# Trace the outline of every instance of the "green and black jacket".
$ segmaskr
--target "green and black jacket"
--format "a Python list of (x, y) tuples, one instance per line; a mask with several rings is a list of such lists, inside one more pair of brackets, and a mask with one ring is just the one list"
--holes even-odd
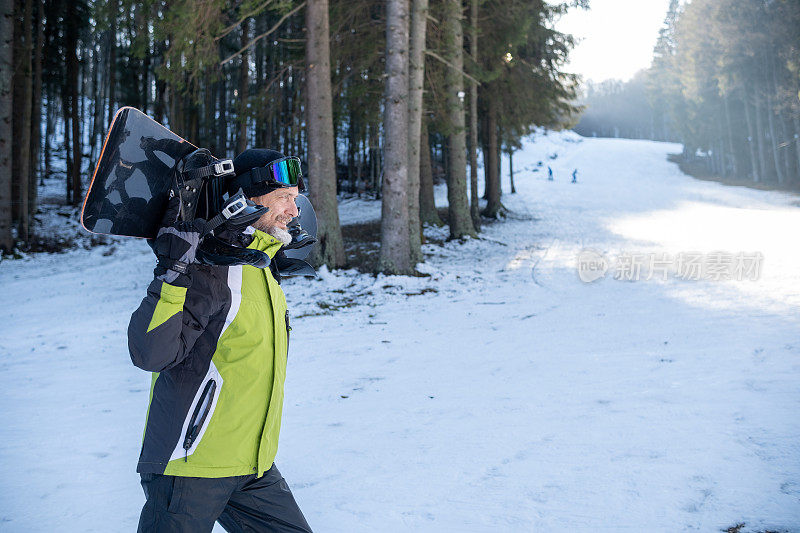
[[(272, 466), (277, 450), (281, 417), (290, 325), (284, 293), (270, 271), (249, 266), (205, 266), (192, 264), (189, 271), (191, 281), (189, 289), (168, 284), (156, 279), (148, 286), (147, 295), (131, 318), (128, 333), (130, 355), (135, 366), (153, 372), (149, 405), (138, 472), (210, 478), (256, 474), (260, 476)], [(280, 241), (256, 229), (249, 247), (258, 249), (273, 257), (281, 245)]]

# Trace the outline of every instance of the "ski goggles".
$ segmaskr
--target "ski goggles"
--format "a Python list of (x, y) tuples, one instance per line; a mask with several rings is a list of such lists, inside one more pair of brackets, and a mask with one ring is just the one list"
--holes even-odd
[(265, 167), (274, 181), (285, 186), (292, 187), (299, 186), (302, 182), (302, 175), (300, 159), (294, 156), (290, 156), (285, 158), (274, 161), (270, 163)]
[(249, 187), (272, 184), (267, 190), (277, 187), (298, 187), (300, 191), (306, 191), (301, 169), (300, 159), (294, 155), (273, 161), (262, 167), (253, 168), (232, 179), (228, 187), (235, 189), (241, 187), (246, 190)]

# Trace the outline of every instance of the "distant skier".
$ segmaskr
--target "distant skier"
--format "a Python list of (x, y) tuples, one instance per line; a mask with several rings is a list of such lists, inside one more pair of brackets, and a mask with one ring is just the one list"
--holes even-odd
[(572, 173), (572, 179), (571, 183), (577, 183), (577, 169), (574, 169)]
[(553, 181), (553, 172), (551, 167), (549, 165), (548, 168), (548, 179), (549, 181)]

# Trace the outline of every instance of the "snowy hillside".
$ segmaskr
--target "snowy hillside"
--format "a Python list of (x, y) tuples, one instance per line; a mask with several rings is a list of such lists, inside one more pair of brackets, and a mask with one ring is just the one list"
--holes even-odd
[[(426, 245), (422, 279), (323, 271), (316, 281), (293, 280), (283, 284), (294, 321), (278, 464), (313, 529), (320, 532), (717, 531), (744, 523), (743, 531), (800, 531), (800, 318), (800, 254), (793, 228), (800, 227), (798, 197), (693, 180), (665, 159), (680, 146), (642, 141), (582, 138), (569, 133), (538, 136), (513, 157), (518, 194), (508, 195), (505, 160), (503, 203), (513, 212), (510, 219), (486, 226), (479, 240)], [(143, 296), (155, 261), (142, 241), (126, 241), (113, 247), (0, 262), (0, 278), (6, 303), (0, 310), (0, 407), (0, 531), (134, 531), (144, 498), (135, 471), (148, 397), (150, 376), (130, 365), (126, 342), (128, 318)], [(343, 221), (379, 217), (379, 204), (356, 200), (341, 206)], [(601, 276), (589, 284), (579, 278), (578, 255), (585, 260), (580, 276)], [(442, 229), (428, 229), (429, 235), (441, 241)]]

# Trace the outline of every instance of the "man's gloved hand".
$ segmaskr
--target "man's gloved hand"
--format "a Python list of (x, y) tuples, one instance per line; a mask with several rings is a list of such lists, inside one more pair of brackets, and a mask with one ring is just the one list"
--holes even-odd
[(292, 237), (292, 241), (288, 244), (283, 246), (283, 250), (292, 249), (296, 249), (305, 247), (317, 242), (317, 239), (310, 235), (300, 226), (299, 217), (295, 217), (287, 226), (287, 230)]
[(188, 275), (188, 266), (195, 261), (196, 252), (205, 226), (205, 220), (197, 219), (191, 222), (179, 221), (178, 216), (180, 212), (180, 200), (178, 196), (173, 194), (169, 199), (168, 206), (156, 238), (148, 241), (158, 259), (158, 263), (154, 271), (156, 278), (173, 285), (186, 287), (190, 285), (191, 279)]

